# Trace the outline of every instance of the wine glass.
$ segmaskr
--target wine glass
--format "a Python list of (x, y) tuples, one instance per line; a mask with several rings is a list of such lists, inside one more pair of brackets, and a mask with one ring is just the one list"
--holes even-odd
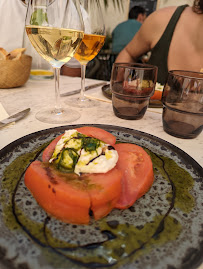
[(72, 58), (84, 35), (84, 25), (79, 4), (79, 0), (57, 0), (53, 1), (47, 0), (30, 0), (28, 4), (25, 24), (26, 32), (32, 45), (40, 55), (42, 57), (52, 65), (54, 71), (55, 85), (55, 106), (51, 107), (46, 107), (42, 109), (36, 114), (36, 118), (41, 121), (46, 123), (63, 124), (77, 120), (80, 116), (80, 113), (67, 108), (63, 108), (60, 101), (60, 90), (59, 86), (60, 68)]
[(99, 1), (85, 0), (80, 0), (81, 7), (81, 11), (83, 18), (85, 30), (84, 28), (84, 36), (82, 41), (79, 47), (77, 49), (74, 58), (80, 62), (81, 66), (81, 90), (79, 99), (78, 97), (70, 99), (67, 103), (68, 105), (81, 108), (97, 106), (97, 102), (89, 99), (85, 97), (85, 79), (86, 67), (87, 63), (93, 59), (99, 52), (104, 44), (105, 40), (105, 26)]

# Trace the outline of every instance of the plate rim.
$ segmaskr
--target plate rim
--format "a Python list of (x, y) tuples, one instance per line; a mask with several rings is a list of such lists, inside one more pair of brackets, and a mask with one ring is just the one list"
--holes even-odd
[[(185, 160), (190, 163), (191, 167), (201, 176), (203, 169), (199, 163), (195, 160), (188, 154), (181, 149), (169, 142), (163, 139), (148, 133), (140, 131), (135, 129), (124, 127), (114, 125), (102, 124), (74, 124), (72, 125), (67, 125), (48, 128), (44, 129), (28, 134), (17, 139), (10, 143), (0, 150), (0, 164), (6, 157), (6, 155), (11, 153), (17, 146), (21, 145), (21, 143), (27, 142), (42, 135), (52, 134), (55, 132), (59, 132), (65, 130), (66, 128), (70, 129), (71, 128), (77, 128), (85, 126), (89, 126), (94, 127), (105, 129), (107, 131), (117, 131), (126, 132), (135, 136), (137, 135), (142, 138), (147, 138), (148, 140), (157, 142), (162, 145), (167, 147), (168, 149), (176, 154), (177, 154), (181, 161)], [(196, 269), (201, 265), (203, 264), (203, 257), (199, 257), (199, 259), (196, 257), (193, 261), (192, 267), (183, 267), (185, 268)], [(200, 251), (202, 248), (202, 246), (200, 246)], [(1, 261), (0, 264), (1, 266)]]
[(66, 129), (66, 128), (70, 129), (71, 128), (79, 128), (84, 126), (88, 126), (95, 127), (103, 129), (109, 129), (111, 132), (113, 128), (116, 131), (125, 131), (129, 132), (133, 135), (137, 134), (138, 135), (146, 137), (146, 138), (154, 140), (159, 143), (162, 144), (166, 145), (169, 149), (174, 150), (178, 155), (182, 153), (181, 159), (185, 159), (183, 157), (191, 159), (199, 172), (201, 175), (201, 171), (203, 168), (195, 159), (183, 150), (168, 141), (148, 133), (138, 130), (126, 127), (119, 126), (115, 125), (101, 124), (72, 124), (70, 125), (65, 125), (48, 128), (44, 129), (34, 132), (31, 133), (21, 137), (11, 142), (1, 149), (0, 150), (0, 158), (4, 157), (5, 154), (8, 153), (8, 149), (11, 148), (18, 146), (21, 142), (21, 141), (24, 142), (29, 140), (39, 135), (52, 133), (55, 131), (61, 131)]

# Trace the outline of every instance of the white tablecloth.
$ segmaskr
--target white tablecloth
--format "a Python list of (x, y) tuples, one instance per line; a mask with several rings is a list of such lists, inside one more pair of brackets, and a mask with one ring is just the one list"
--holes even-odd
[[(111, 103), (103, 95), (100, 87), (87, 91), (87, 96), (92, 96), (98, 98), (105, 99), (107, 102), (98, 101), (98, 105), (96, 107), (85, 109), (81, 109), (73, 108), (81, 113), (81, 117), (76, 121), (69, 124), (103, 124), (120, 126), (130, 128), (151, 134), (169, 142), (180, 148), (191, 156), (203, 167), (203, 132), (196, 139), (182, 139), (171, 136), (164, 132), (162, 124), (162, 108), (148, 108), (148, 109), (143, 119), (139, 120), (124, 120), (115, 116), (113, 112)], [(7, 126), (0, 130), (0, 149), (2, 148), (11, 142), (27, 134), (48, 128), (51, 128), (57, 125), (43, 123), (36, 120), (35, 115), (39, 110), (40, 108), (52, 103), (54, 103), (54, 80), (40, 81), (29, 80), (24, 87), (12, 89), (0, 89), (0, 101), (9, 115), (30, 106), (31, 110), (27, 117), (17, 122), (16, 124)], [(61, 93), (80, 88), (80, 78), (75, 78), (63, 76), (61, 78)], [(62, 102), (70, 103), (71, 98), (76, 96), (61, 97)], [(86, 85), (91, 85), (98, 81), (88, 79), (86, 81)]]
[[(124, 120), (116, 117), (113, 112), (111, 102), (102, 95), (101, 86), (87, 92), (88, 96), (105, 100), (108, 102), (99, 101), (96, 107), (85, 109), (75, 109), (81, 113), (81, 117), (76, 121), (69, 124), (101, 124), (121, 126), (137, 130), (148, 133), (163, 139), (175, 145), (187, 153), (193, 158), (203, 167), (203, 133), (196, 138), (187, 140), (178, 138), (171, 136), (164, 132), (162, 125), (162, 108), (148, 108), (148, 109), (143, 119), (139, 120)], [(8, 114), (11, 114), (26, 108), (30, 107), (31, 111), (25, 118), (13, 124), (0, 129), (0, 149), (4, 147), (13, 141), (28, 134), (41, 130), (53, 127), (57, 125), (43, 123), (36, 120), (35, 115), (38, 110), (48, 104), (54, 103), (54, 80), (40, 81), (29, 80), (24, 87), (13, 89), (0, 89), (0, 101)], [(61, 77), (61, 93), (74, 90), (80, 88), (80, 78)], [(72, 96), (61, 98), (63, 102), (70, 103)], [(90, 85), (99, 81), (87, 79), (86, 81), (86, 85)], [(203, 269), (203, 265), (199, 267)]]

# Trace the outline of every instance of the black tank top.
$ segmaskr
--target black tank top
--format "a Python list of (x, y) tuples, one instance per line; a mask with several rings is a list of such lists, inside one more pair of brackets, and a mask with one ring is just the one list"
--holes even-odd
[(164, 32), (159, 40), (152, 50), (151, 52), (151, 56), (148, 62), (150, 64), (154, 65), (158, 67), (158, 73), (157, 82), (161, 83), (163, 86), (167, 78), (168, 72), (168, 64), (167, 66), (168, 53), (173, 34), (174, 31), (177, 23), (183, 11), (188, 5), (182, 5), (184, 6), (179, 6), (175, 11), (170, 20)]

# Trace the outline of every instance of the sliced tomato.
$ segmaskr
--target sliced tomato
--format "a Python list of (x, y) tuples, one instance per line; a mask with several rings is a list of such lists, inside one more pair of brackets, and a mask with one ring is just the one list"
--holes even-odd
[(110, 171), (106, 173), (92, 174), (86, 174), (87, 180), (89, 181), (88, 188), (87, 190), (90, 196), (91, 206), (91, 210), (93, 211), (94, 217), (97, 220), (105, 216), (111, 212), (111, 211), (115, 206), (121, 194), (121, 184), (122, 172), (115, 168), (110, 170)]
[(148, 154), (140, 147), (136, 145), (124, 143), (119, 144), (115, 144), (116, 138), (111, 134), (101, 129), (93, 127), (82, 127), (76, 129), (80, 132), (86, 135), (97, 138), (115, 147), (119, 155), (119, 159), (116, 167), (106, 173), (94, 174), (83, 174), (81, 177), (73, 173), (63, 173), (58, 171), (51, 165), (48, 162), (52, 155), (56, 144), (63, 134), (59, 136), (51, 142), (49, 146), (44, 150), (42, 158), (43, 162), (35, 161), (30, 165), (25, 174), (25, 183), (27, 187), (31, 192), (36, 200), (48, 213), (65, 222), (79, 224), (89, 224), (89, 211), (92, 210), (95, 220), (99, 219), (105, 216), (114, 208), (124, 209), (130, 207), (134, 202), (148, 191), (154, 180), (152, 163)]
[(162, 96), (162, 91), (158, 90), (155, 90), (154, 95), (153, 93), (153, 97), (152, 95), (150, 99), (155, 100), (161, 100)]
[(116, 166), (122, 173), (122, 180), (121, 182), (122, 186), (122, 190), (121, 195), (115, 207), (120, 209), (124, 209), (129, 207), (134, 204), (135, 201), (146, 193), (149, 189), (152, 184), (154, 179), (153, 168), (152, 162), (150, 157), (143, 148), (134, 144), (121, 143), (114, 146), (117, 151), (119, 155), (119, 159)]
[(97, 138), (98, 139), (103, 141), (104, 142), (113, 146), (116, 142), (116, 137), (110, 133), (100, 128), (89, 126), (83, 126), (85, 127), (76, 128), (77, 131), (82, 133), (83, 134), (88, 136)]
[(46, 165), (39, 161), (33, 161), (26, 171), (24, 180), (25, 184), (41, 207), (45, 209), (45, 211), (54, 216), (60, 219), (65, 222), (87, 224), (89, 221), (89, 213), (90, 203), (89, 194), (85, 191), (86, 187), (86, 182), (79, 180), (77, 174), (68, 174), (68, 176), (64, 173), (60, 173), (51, 167)]
[(115, 206), (121, 194), (121, 180), (122, 174), (119, 170), (115, 168), (104, 174), (85, 174), (80, 177), (73, 173), (61, 173), (45, 163), (38, 161), (34, 161), (28, 168), (25, 174), (25, 184), (41, 207), (51, 215), (65, 222), (79, 224), (89, 224), (89, 210), (92, 209), (95, 219), (99, 219), (107, 215)]

